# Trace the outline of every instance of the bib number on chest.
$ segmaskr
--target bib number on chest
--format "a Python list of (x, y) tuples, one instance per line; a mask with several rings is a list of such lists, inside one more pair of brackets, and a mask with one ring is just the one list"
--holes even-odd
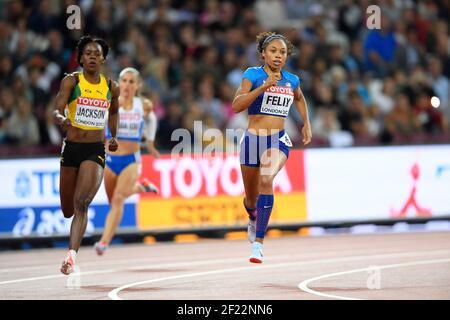
[(292, 105), (294, 98), (294, 93), (290, 87), (273, 86), (264, 91), (263, 99), (261, 105), (261, 113), (264, 114), (287, 117), (289, 112), (290, 106)]
[(88, 127), (99, 129), (103, 129), (105, 126), (108, 110), (109, 105), (107, 100), (90, 98), (85, 98), (79, 97), (77, 101), (76, 110), (74, 120), (75, 124), (82, 125)]
[(141, 115), (139, 114), (130, 115), (128, 114), (120, 114), (119, 131), (119, 136), (124, 137), (134, 138), (135, 137), (140, 137), (141, 121)]

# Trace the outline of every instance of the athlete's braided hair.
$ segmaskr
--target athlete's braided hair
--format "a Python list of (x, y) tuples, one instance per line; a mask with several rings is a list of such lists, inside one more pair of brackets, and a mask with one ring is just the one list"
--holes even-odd
[(263, 32), (259, 34), (258, 34), (256, 38), (257, 42), (257, 49), (262, 59), (262, 53), (271, 41), (276, 40), (274, 39), (279, 39), (285, 42), (287, 49), (287, 56), (289, 57), (293, 52), (295, 48), (294, 47), (292, 43), (284, 36), (280, 34), (278, 34), (274, 32)]
[(102, 49), (102, 55), (105, 60), (107, 56), (109, 51), (109, 46), (106, 41), (100, 38), (95, 38), (89, 35), (88, 35), (81, 37), (77, 44), (77, 61), (82, 68), (83, 66), (81, 62), (81, 57), (83, 53), (83, 51), (87, 44), (94, 42), (100, 45)]

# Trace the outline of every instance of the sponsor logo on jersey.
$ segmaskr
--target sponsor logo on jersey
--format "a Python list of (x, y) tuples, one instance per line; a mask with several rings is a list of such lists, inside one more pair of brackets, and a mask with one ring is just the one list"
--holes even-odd
[(91, 107), (108, 108), (109, 106), (109, 102), (105, 99), (94, 98), (82, 97), (78, 97), (77, 99), (77, 103), (78, 105), (82, 105), (87, 107)]

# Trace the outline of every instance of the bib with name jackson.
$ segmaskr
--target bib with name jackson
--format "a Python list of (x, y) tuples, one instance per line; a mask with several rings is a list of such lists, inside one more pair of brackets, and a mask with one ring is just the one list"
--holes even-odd
[(289, 110), (294, 100), (294, 93), (291, 87), (283, 86), (271, 86), (264, 92), (262, 101), (261, 102), (261, 106), (260, 113), (265, 114), (278, 116), (287, 117), (289, 113)]
[(111, 104), (112, 94), (108, 86), (106, 79), (103, 75), (100, 75), (100, 82), (96, 84), (89, 83), (85, 78), (81, 71), (78, 75), (78, 82), (76, 86), (73, 90), (68, 105), (68, 117), (71, 121), (72, 126), (85, 130), (104, 130), (108, 117), (108, 110)]
[(104, 129), (107, 119), (109, 104), (107, 100), (101, 99), (79, 97), (77, 99), (76, 111), (73, 123), (77, 125), (98, 129)]

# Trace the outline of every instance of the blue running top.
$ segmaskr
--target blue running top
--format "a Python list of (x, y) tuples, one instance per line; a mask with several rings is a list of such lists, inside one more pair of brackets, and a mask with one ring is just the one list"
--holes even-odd
[[(269, 88), (262, 94), (255, 99), (248, 109), (248, 115), (254, 115), (260, 114), (281, 117), (287, 117), (294, 100), (294, 92), (300, 84), (301, 80), (298, 76), (282, 69), (281, 71), (282, 79), (277, 81), (277, 85)], [(243, 78), (249, 80), (252, 84), (251, 91), (262, 85), (268, 77), (268, 75), (262, 66), (259, 67), (252, 67), (247, 69), (244, 73)]]

